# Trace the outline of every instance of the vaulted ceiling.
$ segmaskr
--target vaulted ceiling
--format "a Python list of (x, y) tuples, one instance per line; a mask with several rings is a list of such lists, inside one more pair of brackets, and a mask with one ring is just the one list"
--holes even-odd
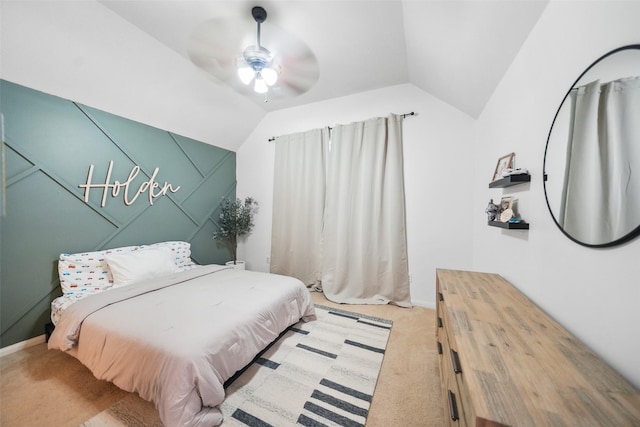
[(210, 19), (229, 23), (228, 27), (249, 33), (247, 37), (255, 37), (255, 24), (250, 11), (253, 6), (259, 5), (267, 9), (268, 19), (262, 26), (262, 44), (269, 48), (269, 32), (278, 28), (303, 42), (314, 54), (318, 65), (319, 79), (309, 90), (296, 96), (277, 97), (277, 91), (268, 103), (258, 94), (242, 94), (230, 89), (229, 84), (213, 76), (202, 80), (202, 84), (215, 86), (217, 100), (242, 113), (243, 108), (255, 109), (256, 105), (267, 112), (409, 82), (476, 119), (488, 100), (546, 6), (548, 1), (442, 0), (315, 1), (175, 1), (146, 1), (98, 0), (101, 4), (189, 61), (190, 36), (197, 26)]

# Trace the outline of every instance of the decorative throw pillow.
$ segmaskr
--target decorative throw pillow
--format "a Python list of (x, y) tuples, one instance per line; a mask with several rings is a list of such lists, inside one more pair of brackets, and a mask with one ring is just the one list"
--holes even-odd
[(147, 247), (131, 252), (112, 253), (105, 255), (105, 259), (113, 277), (114, 284), (114, 288), (173, 273), (178, 271), (175, 261), (175, 257), (170, 249), (166, 247)]

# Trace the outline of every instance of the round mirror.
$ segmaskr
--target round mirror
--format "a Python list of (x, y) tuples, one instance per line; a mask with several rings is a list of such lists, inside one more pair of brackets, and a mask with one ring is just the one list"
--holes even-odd
[(554, 118), (548, 137), (543, 166), (544, 186), (547, 205), (555, 222), (565, 235), (579, 244), (592, 247), (606, 247), (622, 243), (640, 234), (640, 45), (629, 45), (614, 50), (604, 55), (587, 68), (577, 79), (565, 96)]

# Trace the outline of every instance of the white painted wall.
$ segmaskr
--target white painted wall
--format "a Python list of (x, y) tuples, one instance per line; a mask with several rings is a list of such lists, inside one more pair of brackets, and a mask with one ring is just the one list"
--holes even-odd
[[(566, 92), (583, 70), (603, 54), (620, 46), (640, 42), (640, 2), (573, 2), (555, 1), (550, 3), (475, 125), (476, 138), (475, 155), (477, 165), (473, 187), (475, 210), (481, 209), (490, 197), (499, 198), (503, 193), (516, 195), (520, 201), (520, 211), (531, 224), (530, 231), (510, 231), (488, 227), (480, 215), (468, 218), (474, 223), (473, 246), (473, 269), (500, 273), (635, 384), (640, 387), (640, 334), (637, 329), (640, 322), (640, 238), (621, 246), (608, 249), (591, 249), (573, 243), (558, 230), (547, 209), (541, 176), (546, 139), (555, 113)], [(531, 184), (503, 190), (487, 188), (487, 181), (499, 156), (515, 150), (517, 166), (529, 168), (533, 175)]]
[[(247, 261), (249, 269), (263, 271), (270, 270), (266, 260), (270, 253), (272, 208), (274, 143), (267, 140), (271, 137), (327, 126), (363, 120), (392, 113), (400, 114), (415, 111), (418, 115), (406, 118), (403, 127), (409, 266), (412, 279), (411, 292), (414, 304), (435, 307), (435, 267), (469, 269), (471, 265), (470, 235), (472, 231), (470, 217), (472, 196), (470, 182), (472, 178), (472, 119), (412, 85), (406, 84), (295, 108), (269, 113), (237, 152), (238, 196), (256, 196), (261, 206), (261, 211), (256, 217), (254, 232), (238, 250)], [(477, 214), (482, 218), (484, 207), (476, 208)]]

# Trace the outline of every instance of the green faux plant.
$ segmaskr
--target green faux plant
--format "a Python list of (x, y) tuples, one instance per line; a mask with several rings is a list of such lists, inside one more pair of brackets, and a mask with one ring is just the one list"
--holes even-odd
[(234, 264), (236, 264), (238, 239), (249, 234), (254, 226), (253, 217), (258, 211), (258, 203), (251, 197), (246, 197), (243, 201), (239, 198), (233, 201), (227, 198), (223, 199), (220, 209), (219, 221), (220, 229), (213, 233), (213, 238), (217, 240), (219, 244), (226, 246), (230, 252)]

